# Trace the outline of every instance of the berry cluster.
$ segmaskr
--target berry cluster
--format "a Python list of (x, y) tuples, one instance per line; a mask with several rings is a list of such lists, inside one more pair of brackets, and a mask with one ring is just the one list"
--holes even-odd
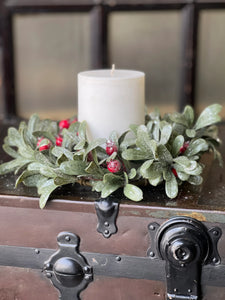
[[(117, 159), (111, 159), (107, 164), (107, 169), (112, 173), (116, 173), (120, 171), (121, 169), (121, 162)], [(109, 156), (118, 151), (118, 148), (115, 143), (109, 140), (106, 144), (106, 152)]]
[[(62, 147), (63, 138), (61, 134), (61, 133), (64, 128), (68, 129), (71, 124), (77, 122), (77, 121), (76, 117), (73, 121), (67, 120), (69, 119), (62, 120), (60, 121), (58, 126), (59, 128), (59, 133), (56, 137), (55, 140), (55, 145), (60, 147), (61, 145)], [(52, 142), (48, 139), (43, 137), (39, 137), (37, 143), (37, 147), (39, 150), (40, 151), (48, 150), (52, 145)], [(42, 145), (41, 143), (44, 139), (46, 143), (45, 143)]]

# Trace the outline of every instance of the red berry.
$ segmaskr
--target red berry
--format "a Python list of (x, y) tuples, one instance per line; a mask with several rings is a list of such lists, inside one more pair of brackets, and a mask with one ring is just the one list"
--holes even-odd
[(63, 138), (59, 136), (56, 138), (56, 146), (62, 146)]
[(118, 149), (115, 143), (111, 141), (108, 141), (106, 144), (106, 153), (109, 155), (113, 154), (113, 153), (118, 151)]
[(39, 151), (48, 150), (50, 147), (50, 142), (49, 144), (41, 146), (40, 148), (39, 146)]
[(47, 144), (40, 146), (40, 148), (39, 145), (40, 145), (41, 141), (46, 138), (42, 137), (38, 139), (37, 146), (38, 147), (39, 147), (39, 148), (39, 151), (48, 150), (51, 146), (51, 142), (48, 140)]
[(107, 168), (110, 172), (115, 173), (119, 172), (121, 168), (121, 164), (119, 160), (111, 160), (111, 161), (107, 163)]
[(61, 129), (65, 128), (69, 128), (70, 124), (71, 123), (67, 120), (61, 120), (59, 123), (59, 128)]
[(180, 148), (179, 152), (182, 154), (186, 151), (189, 145), (189, 141), (185, 141), (187, 142), (184, 142), (183, 146)]
[(40, 137), (42, 138), (38, 138), (37, 145), (38, 148), (41, 142), (44, 138), (45, 137)]
[(171, 170), (175, 177), (179, 177), (178, 176), (177, 172), (175, 168), (172, 168)]

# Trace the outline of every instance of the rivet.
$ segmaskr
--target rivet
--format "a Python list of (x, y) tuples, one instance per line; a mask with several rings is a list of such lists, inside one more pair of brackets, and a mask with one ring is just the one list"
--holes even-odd
[(154, 257), (155, 255), (156, 254), (152, 251), (149, 253), (150, 257)]
[(40, 253), (40, 250), (39, 249), (35, 249), (35, 253), (38, 254)]
[(50, 263), (48, 263), (44, 266), (48, 269), (51, 267)]
[(46, 276), (47, 278), (51, 278), (52, 276), (52, 274), (48, 272), (47, 271)]
[(217, 236), (218, 235), (218, 231), (214, 230), (213, 233), (214, 236)]
[(217, 263), (218, 261), (218, 260), (215, 256), (212, 261), (214, 262), (212, 263)]
[(90, 271), (90, 267), (88, 266), (86, 266), (83, 268), (84, 272), (88, 273)]
[(117, 256), (116, 259), (116, 261), (121, 261), (121, 257), (119, 256)]
[(180, 265), (182, 268), (186, 266), (184, 265), (186, 264), (182, 263)]
[(174, 288), (174, 292), (178, 292), (178, 289), (176, 288)]
[(103, 224), (107, 227), (109, 226), (109, 223), (107, 221)]
[(190, 289), (188, 289), (188, 293), (191, 293), (193, 291)]
[(70, 240), (70, 236), (66, 236), (65, 239), (68, 243)]
[(85, 274), (84, 278), (86, 281), (90, 281), (92, 278), (92, 274)]
[(149, 227), (150, 230), (155, 230), (155, 226), (151, 224)]
[(105, 234), (109, 234), (109, 230), (106, 229), (104, 232)]

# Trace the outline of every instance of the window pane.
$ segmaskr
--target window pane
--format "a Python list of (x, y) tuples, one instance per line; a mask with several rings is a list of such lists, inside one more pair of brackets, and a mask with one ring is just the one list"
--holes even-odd
[(137, 69), (146, 72), (146, 104), (151, 111), (155, 106), (159, 107), (162, 112), (176, 110), (178, 105), (179, 85), (179, 79), (181, 47), (180, 36), (181, 38), (181, 13), (178, 11), (155, 12), (121, 12), (113, 13), (110, 18), (109, 28), (110, 30), (109, 35), (110, 63), (115, 63), (117, 68)]
[(210, 104), (215, 103), (221, 103), (223, 106), (222, 116), (225, 118), (225, 60), (225, 30), (224, 32), (225, 24), (225, 10), (215, 11), (211, 11), (207, 10), (201, 12), (200, 18), (199, 35), (198, 69), (197, 76), (197, 85), (196, 89), (198, 108), (200, 111), (204, 107)]
[(14, 19), (16, 70), (16, 85), (19, 108), (19, 115), (26, 118), (36, 111), (42, 117), (46, 117), (65, 118), (76, 114), (77, 102), (77, 72), (90, 68), (90, 44), (89, 46), (90, 37), (89, 14), (77, 14), (52, 14), (30, 15), (16, 15)]

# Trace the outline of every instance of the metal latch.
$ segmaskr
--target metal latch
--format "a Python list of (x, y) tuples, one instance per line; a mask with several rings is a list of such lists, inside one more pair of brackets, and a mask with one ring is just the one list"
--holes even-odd
[(149, 231), (151, 239), (151, 246), (148, 250), (148, 256), (153, 259), (158, 258), (166, 261), (167, 299), (197, 300), (200, 299), (201, 293), (201, 282), (202, 266), (209, 264), (213, 266), (220, 264), (220, 258), (217, 249), (217, 245), (218, 241), (221, 236), (221, 228), (215, 227), (209, 229), (201, 222), (192, 218), (183, 216), (185, 217), (175, 217), (161, 225), (154, 223), (149, 224)]
[(45, 274), (52, 282), (55, 287), (59, 290), (60, 294), (60, 299), (80, 299), (79, 295), (81, 291), (85, 289), (89, 283), (93, 280), (93, 274), (92, 267), (89, 266), (85, 258), (79, 252), (79, 244), (80, 240), (79, 237), (72, 233), (66, 232), (61, 232), (57, 238), (59, 249), (53, 254), (50, 257), (44, 264), (44, 269)]
[(117, 231), (116, 221), (118, 213), (119, 207), (119, 200), (113, 197), (109, 197), (107, 198), (103, 198), (95, 201), (95, 207), (98, 219), (97, 231), (102, 234), (105, 238), (109, 238), (111, 235), (116, 233)]

